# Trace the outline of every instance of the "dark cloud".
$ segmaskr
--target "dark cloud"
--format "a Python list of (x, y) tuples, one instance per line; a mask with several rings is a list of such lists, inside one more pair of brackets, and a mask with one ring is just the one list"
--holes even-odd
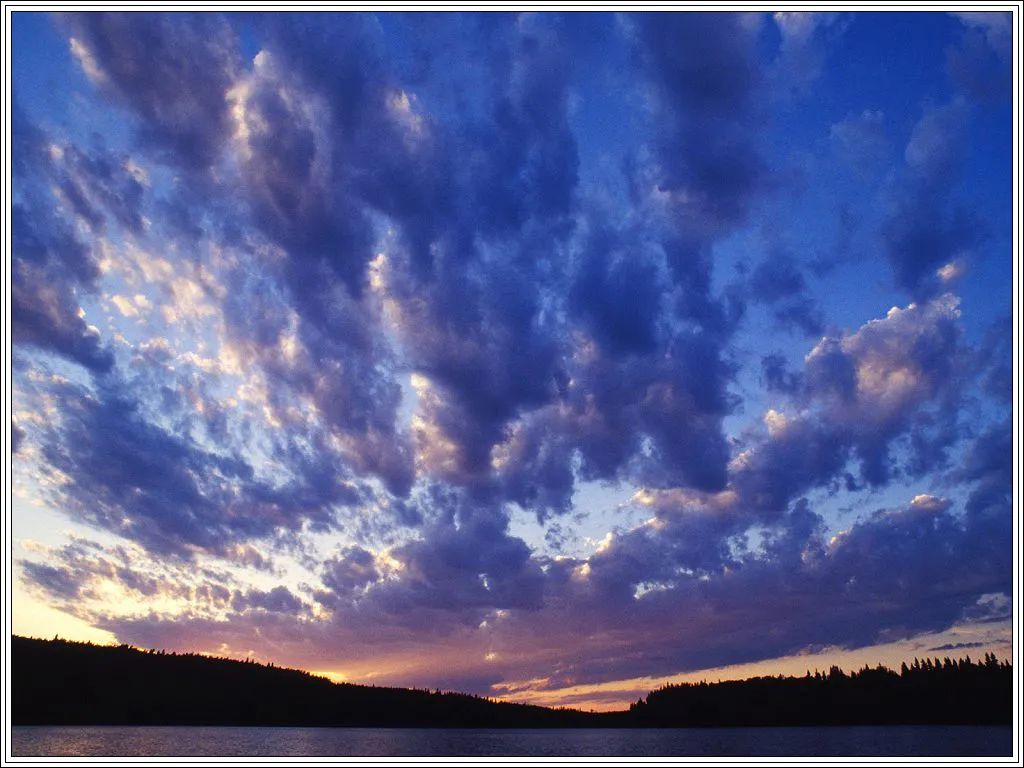
[(778, 353), (773, 353), (763, 357), (761, 361), (761, 381), (764, 387), (769, 391), (792, 395), (798, 394), (803, 385), (801, 374), (790, 370), (785, 357)]
[(37, 562), (25, 562), (21, 566), (26, 578), (33, 584), (55, 597), (71, 600), (78, 598), (82, 583), (81, 576), (61, 567)]
[(782, 327), (795, 329), (807, 336), (817, 336), (821, 334), (824, 328), (824, 320), (822, 314), (815, 301), (807, 296), (801, 296), (782, 303), (776, 307), (773, 313), (776, 320)]
[(1012, 316), (1007, 312), (994, 320), (986, 332), (982, 342), (977, 350), (976, 361), (977, 368), (981, 373), (981, 385), (984, 392), (995, 400), (1008, 403), (1012, 397), (1013, 389), (1013, 344)]
[(77, 518), (139, 542), (154, 553), (187, 557), (202, 550), (231, 557), (237, 543), (250, 539), (268, 537), (279, 531), (297, 531), (307, 524), (322, 529), (335, 525), (334, 505), (356, 502), (358, 497), (337, 470), (315, 459), (292, 456), (293, 479), (277, 485), (258, 479), (247, 462), (229, 453), (214, 453), (151, 419), (121, 387), (110, 381), (93, 394), (68, 384), (60, 394), (61, 420), (47, 429), (41, 448), (48, 466), (68, 476), (61, 493), (70, 513)]
[(214, 164), (231, 130), (226, 96), (238, 67), (234, 35), (223, 19), (216, 14), (118, 13), (64, 13), (58, 18), (70, 37), (72, 51), (92, 83), (141, 117), (140, 135), (153, 146), (192, 171), (205, 172)]
[(877, 110), (865, 110), (858, 115), (852, 113), (830, 127), (830, 136), (834, 150), (843, 161), (857, 174), (866, 175), (878, 172), (885, 165), (891, 154), (892, 147), (885, 128), (884, 114)]
[(928, 108), (913, 130), (905, 152), (906, 168), (892, 193), (887, 214), (882, 226), (882, 237), (897, 285), (915, 297), (928, 297), (944, 290), (944, 279), (939, 270), (964, 258), (986, 237), (986, 228), (976, 213), (959, 203), (952, 194), (960, 172), (964, 142), (962, 138), (968, 113), (963, 102), (954, 101), (946, 105)]
[[(555, 402), (528, 415), (514, 428), (497, 455), (513, 498), (566, 504), (571, 486), (568, 465), (583, 479), (629, 479), (654, 486), (690, 485), (709, 490), (723, 487), (728, 453), (720, 422), (733, 405), (726, 388), (733, 371), (720, 352), (735, 324), (737, 308), (712, 294), (709, 252), (712, 241), (742, 219), (763, 175), (754, 140), (757, 75), (751, 59), (756, 35), (737, 18), (689, 14), (683, 17), (652, 15), (630, 17), (629, 26), (636, 57), (654, 97), (654, 138), (649, 159), (634, 159), (629, 171), (635, 202), (645, 218), (643, 230), (594, 210), (578, 239), (567, 284), (569, 326), (561, 337), (571, 342), (564, 374), (557, 369)], [(533, 484), (523, 471), (538, 472)]]
[(764, 179), (764, 166), (757, 149), (756, 136), (760, 79), (754, 56), (757, 30), (743, 14), (668, 14), (648, 13), (630, 17), (635, 26), (636, 53), (652, 82), (659, 133), (657, 150), (658, 172), (657, 185), (666, 192), (686, 198), (679, 210), (690, 233), (713, 233), (740, 220)]
[(59, 199), (69, 205), (77, 215), (85, 219), (93, 230), (101, 230), (108, 218), (134, 234), (140, 234), (143, 229), (141, 206), (145, 188), (139, 177), (130, 171), (130, 159), (126, 156), (117, 156), (100, 147), (90, 154), (72, 145), (63, 148), (57, 147), (59, 159), (53, 162), (60, 175)]
[(757, 298), (772, 303), (801, 293), (806, 289), (806, 284), (802, 274), (791, 258), (781, 253), (775, 253), (758, 264), (751, 276), (750, 286), (752, 294)]
[(848, 15), (837, 13), (791, 11), (774, 13), (773, 18), (780, 34), (779, 49), (774, 68), (775, 87), (781, 97), (805, 95), (821, 73), (827, 58), (827, 53), (846, 28)]
[(508, 534), (506, 516), (492, 509), (477, 507), (470, 502), (458, 502), (435, 495), (432, 501), (439, 512), (437, 520), (425, 526), (423, 539), (397, 548), (391, 554), (402, 565), (405, 576), (396, 583), (382, 585), (375, 598), (380, 606), (393, 614), (413, 619), (423, 611), (442, 610), (465, 616), (461, 620), (478, 624), (481, 612), (493, 609), (519, 608), (524, 609), (539, 608), (542, 600), (544, 580), (541, 570), (523, 541)]
[(23, 442), (25, 437), (25, 431), (12, 419), (11, 424), (10, 443), (12, 455), (17, 453)]
[(256, 610), (287, 614), (294, 616), (304, 611), (305, 604), (285, 586), (279, 586), (267, 591), (254, 589), (243, 592), (236, 591), (231, 600), (231, 606), (236, 612), (243, 613), (250, 610)]
[[(762, 551), (737, 558), (726, 555), (709, 571), (708, 551), (686, 546), (698, 524), (706, 537), (709, 526), (720, 527), (711, 509), (664, 508), (657, 516), (668, 528), (656, 539), (647, 527), (591, 558), (586, 586), (569, 587), (562, 608), (593, 620), (587, 608), (607, 605), (603, 628), (621, 621), (639, 641), (629, 646), (637, 655), (591, 656), (584, 662), (573, 664), (572, 676), (558, 680), (560, 684), (714, 666), (790, 654), (815, 643), (855, 647), (948, 627), (985, 594), (1009, 589), (1005, 557), (978, 570), (976, 558), (984, 552), (971, 525), (962, 524), (946, 502), (923, 496), (904, 508), (874, 514), (828, 542), (821, 536), (822, 520), (805, 505), (796, 505), (770, 534)], [(649, 586), (637, 599), (622, 599), (641, 584)]]
[[(431, 241), (429, 271), (417, 250), (388, 258), (384, 292), (398, 304), (397, 327), (411, 368), (426, 381), (418, 400), (424, 429), (419, 434), (422, 467), (460, 483), (487, 484), (492, 450), (519, 414), (544, 405), (555, 396), (557, 383), (565, 378), (558, 359), (563, 342), (547, 289), (558, 287), (576, 175), (576, 146), (567, 125), (566, 65), (552, 39), (524, 24), (520, 30), (492, 28), (494, 61), (504, 62), (474, 115), (465, 125), (424, 124), (432, 152), (412, 158), (414, 167), (440, 159), (440, 167), (453, 169), (445, 190), (434, 196), (446, 209), (424, 208), (422, 217), (403, 209), (394, 211), (410, 245), (425, 237)], [(439, 441), (452, 447), (443, 458), (433, 450)]]
[[(947, 366), (956, 353), (956, 303), (948, 297), (896, 311), (851, 333), (823, 341), (810, 356), (802, 397), (809, 413), (792, 417), (772, 412), (765, 419), (769, 432), (731, 462), (727, 490), (710, 493), (680, 489), (641, 493), (636, 500), (651, 516), (642, 526), (613, 533), (589, 558), (542, 559), (508, 532), (504, 513), (439, 485), (416, 501), (424, 508), (422, 538), (390, 550), (391, 565), (380, 564), (366, 549), (350, 548), (328, 563), (317, 599), (333, 613), (332, 624), (344, 637), (344, 652), (356, 660), (384, 652), (377, 640), (382, 626), (389, 627), (388, 651), (403, 658), (429, 647), (460, 648), (463, 655), (493, 654), (498, 669), (464, 664), (458, 680), (485, 693), (492, 680), (546, 676), (550, 687), (716, 666), (792, 654), (810, 646), (858, 647), (944, 629), (975, 614), (986, 599), (1009, 590), (1010, 461), (1008, 427), (993, 428), (978, 439), (963, 468), (963, 480), (974, 490), (963, 509), (940, 497), (921, 494), (901, 508), (877, 511), (830, 537), (823, 519), (800, 494), (843, 477), (847, 461), (873, 448), (919, 427), (913, 417), (958, 388)], [(113, 625), (130, 638), (168, 630), (164, 625), (132, 620)], [(569, 627), (586, 627), (586, 654), (578, 654)], [(396, 682), (428, 680), (435, 671), (408, 669)], [(762, 527), (759, 545), (751, 547), (744, 539), (754, 525)], [(213, 624), (202, 631), (230, 636), (226, 626)], [(837, 367), (853, 372), (848, 377), (824, 374)], [(520, 647), (532, 648), (528, 658), (514, 654)], [(277, 627), (282, 640), (296, 628)]]
[[(265, 46), (249, 70), (238, 66), (232, 38), (203, 47), (199, 58), (212, 73), (187, 105), (207, 102), (211, 113), (201, 130), (209, 160), (229, 135), (239, 159), (244, 203), (263, 236), (284, 251), (285, 259), (267, 258), (259, 277), (244, 267), (229, 275), (225, 308), (229, 336), (267, 375), (280, 408), (300, 397), (312, 398), (329, 429), (342, 435), (355, 470), (378, 475), (396, 495), (408, 494), (413, 478), (412, 450), (396, 421), (402, 393), (374, 303), (381, 292), (396, 323), (408, 367), (430, 383), (418, 404), (420, 469), (545, 510), (562, 511), (571, 495), (574, 456), (583, 454), (585, 476), (611, 478), (625, 472), (656, 484), (692, 480), (702, 487), (721, 486), (727, 452), (718, 422), (730, 406), (724, 390), (730, 371), (719, 355), (729, 311), (710, 295), (708, 237), (740, 212), (710, 211), (721, 222), (708, 227), (694, 219), (661, 243), (632, 244), (623, 232), (614, 251), (595, 234), (579, 259), (569, 263), (578, 161), (568, 113), (570, 66), (551, 31), (524, 18), (518, 26), (498, 23), (485, 29), (494, 81), (470, 110), (428, 115), (416, 96), (402, 89), (379, 59), (377, 29), (362, 19), (344, 28), (344, 45), (326, 37), (314, 16), (295, 16), (267, 26)], [(703, 149), (684, 163), (659, 144), (671, 189), (701, 194), (717, 210), (738, 195), (718, 186), (736, 156), (754, 153), (745, 136), (756, 78), (751, 63), (753, 36), (746, 28), (720, 29), (714, 19), (701, 17), (683, 31), (697, 43), (713, 30), (728, 47), (710, 66), (661, 50), (671, 42), (652, 26), (650, 52), (673, 61), (669, 76), (652, 64), (651, 81), (669, 97), (676, 90), (717, 123), (713, 131), (666, 100), (667, 125)], [(150, 134), (162, 136), (165, 151), (174, 146), (175, 128), (147, 97), (128, 98), (150, 85), (127, 65), (137, 42), (124, 39), (136, 23), (158, 53), (186, 44), (187, 24), (113, 16), (96, 21), (71, 17), (65, 22), (99, 85), (131, 103)], [(568, 293), (570, 318), (594, 336), (601, 349), (601, 367), (628, 382), (609, 390), (586, 364), (575, 377), (565, 362), (573, 329), (561, 323), (560, 291)], [(382, 213), (396, 225), (402, 248), (375, 265), (371, 218)], [(494, 477), (494, 451), (514, 455), (526, 438), (532, 449)], [(587, 424), (588, 400), (601, 402), (605, 426)], [(185, 67), (168, 87), (181, 88), (200, 73)], [(293, 359), (282, 360), (278, 350), (283, 339), (300, 350)], [(629, 430), (620, 450), (609, 439), (616, 426)], [(701, 330), (681, 332), (673, 327), (673, 314)], [(795, 305), (787, 322), (810, 322)], [(188, 170), (196, 157), (167, 158)], [(595, 389), (565, 389), (572, 378)], [(222, 90), (228, 111), (207, 92)], [(666, 259), (675, 285), (662, 276)], [(720, 147), (723, 127), (733, 137)], [(289, 331), (289, 312), (300, 321)], [(384, 289), (366, 290), (378, 278)], [(747, 62), (735, 67), (732, 52)]]
[(996, 103), (1009, 100), (1012, 89), (1012, 16), (1006, 13), (994, 12), (968, 12), (956, 14), (967, 28), (958, 42), (946, 48), (946, 71), (950, 79), (960, 92), (977, 101), (988, 103)]
[(323, 593), (321, 600), (329, 605), (336, 599), (348, 596), (350, 592), (378, 580), (379, 575), (373, 554), (361, 547), (353, 546), (345, 548), (341, 553), (325, 562), (323, 572), (323, 584), (327, 591)]
[(957, 642), (955, 643), (948, 643), (932, 647), (927, 650), (932, 651), (940, 651), (961, 650), (982, 647), (986, 645), (986, 643), (980, 642)]
[(663, 333), (659, 326), (663, 321), (663, 297), (666, 291), (658, 260), (652, 254), (644, 252), (642, 241), (631, 240), (628, 234), (602, 229), (591, 235), (592, 243), (584, 250), (569, 297), (570, 310), (580, 318), (602, 349), (615, 356), (627, 354), (640, 355), (654, 352)]
[(10, 299), (13, 341), (65, 356), (98, 373), (108, 371), (113, 364), (113, 355), (102, 343), (98, 332), (85, 321), (80, 313), (79, 294), (93, 292), (99, 272), (91, 251), (78, 237), (71, 222), (62, 216), (49, 188), (61, 185), (64, 177), (57, 165), (49, 138), (28, 118), (15, 100), (12, 109), (12, 152), (17, 159), (12, 168), (12, 191), (15, 196), (11, 211), (12, 279)]
[[(363, 148), (351, 145), (347, 133), (334, 123), (333, 100), (344, 101), (351, 110), (350, 123), (362, 116), (368, 108), (346, 91), (319, 90), (330, 86), (316, 81), (309, 85), (286, 66), (306, 51), (305, 47), (287, 56), (273, 49), (259, 53), (253, 69), (232, 92), (232, 106), (241, 115), (238, 126), (242, 171), (249, 204), (258, 227), (288, 252), (287, 277), (296, 295), (296, 304), (307, 300), (311, 312), (326, 311), (327, 298), (316, 288), (340, 279), (354, 295), (362, 292), (366, 264), (372, 257), (372, 238), (363, 206), (352, 188)], [(342, 48), (342, 65), (346, 56), (359, 56)]]
[(802, 272), (794, 259), (783, 251), (776, 249), (757, 265), (750, 276), (750, 294), (752, 299), (771, 306), (773, 317), (783, 327), (794, 328), (809, 336), (820, 335), (824, 325), (822, 315), (815, 302), (808, 293), (806, 281)]
[[(76, 313), (79, 307), (76, 289), (55, 277), (46, 267), (40, 267), (15, 258), (12, 268), (11, 313), (12, 317), (12, 341), (16, 344), (25, 344), (65, 356), (98, 373), (109, 371), (113, 364), (113, 354), (102, 344), (99, 333)], [(12, 232), (12, 251), (25, 244), (21, 238), (32, 235), (22, 230), (16, 235)], [(12, 221), (12, 229), (20, 228)], [(11, 219), (19, 218), (15, 212)]]
[(1007, 421), (988, 428), (971, 445), (958, 474), (960, 480), (975, 484), (965, 507), (969, 514), (976, 518), (1001, 518), (1005, 516), (1011, 505), (1013, 441), (1011, 424)]

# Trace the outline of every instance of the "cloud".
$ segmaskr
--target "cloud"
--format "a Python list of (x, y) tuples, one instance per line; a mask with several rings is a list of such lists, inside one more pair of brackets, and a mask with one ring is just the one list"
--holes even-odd
[(804, 276), (793, 258), (777, 248), (755, 267), (750, 277), (750, 294), (753, 300), (761, 302), (772, 307), (773, 316), (782, 327), (794, 328), (810, 336), (820, 335), (824, 322), (820, 311), (809, 294)]
[(793, 395), (800, 391), (803, 385), (800, 373), (789, 371), (785, 356), (778, 353), (773, 353), (763, 357), (761, 361), (761, 381), (765, 388), (769, 391)]
[(954, 362), (961, 354), (957, 300), (948, 294), (925, 304), (892, 309), (885, 317), (869, 322), (853, 333), (824, 336), (806, 356), (803, 374), (787, 374), (776, 357), (767, 361), (767, 377), (777, 391), (788, 391), (793, 396), (792, 411), (769, 410), (765, 416), (765, 431), (753, 430), (730, 461), (727, 488), (735, 492), (732, 505), (751, 514), (748, 524), (757, 519), (775, 519), (796, 497), (813, 489), (831, 487), (841, 479), (850, 485), (848, 463), (857, 462), (862, 480), (877, 487), (889, 483), (897, 473), (917, 477), (945, 465), (948, 448), (963, 435), (956, 408), (964, 383)]
[(753, 137), (757, 125), (758, 69), (753, 58), (757, 30), (740, 14), (721, 15), (696, 13), (681, 15), (644, 14), (629, 19), (635, 26), (636, 54), (650, 78), (656, 118), (658, 125), (656, 182), (661, 190), (672, 197), (682, 225), (690, 236), (717, 233), (743, 218), (754, 194), (763, 185), (765, 170)]
[(997, 12), (959, 12), (953, 14), (967, 27), (958, 43), (946, 48), (946, 71), (951, 81), (959, 91), (970, 98), (983, 103), (999, 103), (1009, 99), (1012, 89), (1012, 53), (1013, 43), (1012, 14)]
[(856, 173), (864, 175), (875, 173), (885, 166), (892, 150), (892, 146), (885, 129), (885, 118), (880, 110), (865, 110), (858, 115), (851, 113), (842, 120), (832, 125), (830, 129), (830, 136), (834, 150), (841, 159)]
[(50, 144), (49, 151), (53, 172), (58, 180), (57, 199), (71, 209), (73, 214), (85, 220), (93, 231), (102, 231), (108, 220), (135, 234), (141, 233), (144, 225), (140, 209), (145, 185), (128, 157), (115, 155), (100, 146), (90, 154), (73, 145), (62, 146)]
[(294, 616), (304, 611), (305, 603), (285, 586), (278, 586), (266, 591), (254, 589), (244, 592), (236, 591), (232, 598), (231, 605), (234, 610), (241, 613), (252, 610), (264, 611), (274, 613), (288, 614)]
[(963, 144), (962, 136), (968, 113), (965, 105), (958, 100), (945, 105), (927, 108), (912, 133), (905, 152), (905, 170), (892, 192), (882, 227), (882, 238), (898, 286), (914, 297), (926, 297), (944, 290), (940, 271), (945, 265), (965, 259), (985, 238), (986, 228), (975, 213), (957, 202), (952, 192), (962, 161)]
[(1007, 313), (996, 318), (987, 330), (982, 342), (977, 350), (977, 368), (982, 371), (982, 387), (985, 393), (997, 401), (1009, 402), (1013, 391), (1013, 361), (1011, 315)]
[(987, 41), (998, 51), (1004, 54), (1008, 53), (1012, 42), (1012, 24), (1013, 18), (1012, 14), (1004, 12), (953, 12), (952, 15), (958, 18), (962, 23), (971, 28), (982, 30), (985, 34)]
[[(255, 57), (252, 71), (233, 85), (226, 99), (230, 102), (236, 154), (239, 158), (248, 199), (257, 225), (289, 254), (288, 278), (311, 304), (321, 298), (311, 285), (301, 283), (312, 278), (342, 280), (355, 295), (362, 290), (366, 265), (372, 256), (371, 232), (360, 201), (350, 188), (349, 151), (341, 127), (333, 125), (329, 98), (347, 99), (348, 93), (320, 93), (290, 73), (274, 52), (262, 51)], [(341, 141), (331, 142), (335, 134)]]
[(379, 577), (374, 555), (362, 547), (350, 546), (324, 564), (323, 577), (324, 586), (328, 590), (322, 599), (324, 602), (345, 596), (352, 591), (377, 581)]
[(1011, 504), (1010, 490), (1012, 486), (1012, 429), (1008, 420), (990, 427), (975, 439), (968, 452), (964, 462), (958, 473), (960, 480), (974, 483), (974, 487), (967, 501), (966, 509), (972, 516), (1001, 519)]
[(12, 339), (15, 345), (27, 345), (64, 356), (97, 373), (108, 371), (113, 363), (112, 353), (102, 343), (98, 330), (85, 321), (79, 303), (79, 293), (94, 293), (98, 269), (90, 250), (79, 238), (69, 217), (65, 217), (50, 191), (61, 182), (62, 174), (57, 165), (61, 152), (54, 152), (47, 136), (32, 122), (15, 101), (12, 108), (12, 150), (17, 160), (12, 167), (12, 189), (16, 195), (11, 211), (12, 278), (11, 297)]
[[(26, 547), (31, 555), (19, 562), (23, 580), (33, 589), (44, 591), (69, 613), (88, 619), (107, 612), (114, 606), (120, 615), (148, 615), (171, 616), (187, 606), (192, 612), (219, 615), (232, 606), (233, 578), (228, 571), (189, 563), (153, 559), (147, 551), (135, 544), (106, 545), (86, 538), (74, 537), (60, 548), (31, 543)], [(34, 559), (44, 555), (46, 562)]]
[(138, 542), (154, 553), (189, 558), (199, 550), (230, 558), (238, 543), (300, 529), (305, 525), (327, 529), (336, 524), (334, 506), (355, 503), (360, 496), (335, 467), (291, 456), (292, 477), (278, 484), (256, 476), (251, 466), (239, 456), (225, 451), (214, 452), (149, 417), (123, 386), (111, 381), (92, 393), (67, 383), (58, 391), (60, 420), (44, 431), (41, 449), (47, 465), (65, 478), (59, 490), (61, 502), (73, 517)]
[[(905, 430), (933, 431), (941, 446), (956, 438), (955, 410), (949, 410), (958, 398), (962, 384), (954, 362), (961, 353), (957, 320), (959, 316), (958, 301), (948, 293), (923, 305), (912, 304), (903, 309), (892, 308), (885, 318), (869, 322), (856, 332), (841, 339), (825, 337), (807, 357), (808, 395), (823, 405), (825, 418), (848, 435), (860, 460), (865, 478), (873, 484), (885, 482), (893, 468), (888, 445)], [(939, 413), (930, 412), (927, 406), (938, 406)], [(930, 417), (946, 414), (936, 422)], [(941, 461), (941, 450), (934, 460)]]
[(776, 64), (777, 71), (776, 75), (782, 88), (804, 94), (820, 75), (825, 63), (827, 41), (821, 39), (830, 32), (839, 34), (845, 26), (842, 22), (843, 14), (791, 11), (771, 14), (780, 34), (779, 52)]
[[(376, 100), (362, 85), (362, 69), (373, 75), (373, 63), (362, 64), (358, 33), (353, 33), (351, 47), (337, 48), (329, 41), (283, 49), (273, 39), (247, 69), (240, 60), (236, 40), (222, 18), (206, 14), (197, 19), (141, 14), (62, 17), (64, 26), (87, 56), (99, 89), (135, 112), (144, 141), (158, 161), (178, 171), (201, 174), (202, 181), (174, 190), (161, 205), (180, 214), (163, 219), (174, 237), (189, 242), (209, 231), (193, 222), (194, 210), (212, 210), (222, 216), (219, 248), (230, 246), (249, 251), (260, 265), (258, 276), (243, 263), (217, 269), (226, 337), (251, 365), (261, 367), (275, 406), (285, 409), (298, 400), (313, 401), (324, 425), (318, 440), (340, 442), (346, 457), (359, 471), (376, 474), (398, 495), (408, 494), (413, 469), (407, 437), (398, 433), (395, 417), (402, 393), (390, 374), (393, 363), (372, 300), (365, 296), (367, 266), (374, 254), (368, 211), (371, 204), (359, 188), (375, 165), (389, 156), (381, 129), (394, 138), (398, 130), (384, 119), (385, 99)], [(146, 44), (147, 71), (136, 66), (140, 44)], [(186, 66), (175, 66), (179, 49), (193, 52)], [(324, 69), (309, 65), (317, 56), (334, 56)]]
[(142, 118), (140, 129), (142, 139), (194, 172), (207, 172), (214, 163), (229, 132), (229, 107), (225, 96), (238, 65), (234, 37), (229, 26), (216, 14), (110, 13), (64, 13), (59, 18), (68, 35), (70, 50), (94, 85)]
[(513, 608), (528, 609), (539, 607), (543, 592), (543, 575), (525, 543), (507, 533), (507, 517), (493, 508), (481, 507), (447, 493), (435, 492), (430, 500), (437, 519), (424, 527), (422, 539), (393, 549), (389, 555), (399, 563), (402, 575), (399, 579), (381, 584), (372, 594), (371, 601), (392, 616), (392, 621), (409, 622), (420, 628), (429, 615), (448, 614), (448, 620), (477, 625), (488, 610)]
[(927, 650), (932, 651), (942, 651), (961, 650), (982, 647), (986, 645), (984, 642), (958, 642), (956, 643), (948, 643), (932, 647)]
[(25, 437), (25, 432), (12, 418), (11, 425), (10, 442), (12, 455), (17, 453), (23, 442)]
[[(221, 206), (233, 182), (241, 190), (239, 227), (252, 223), (260, 236), (232, 244), (257, 253), (259, 277), (242, 264), (219, 272), (225, 337), (265, 376), (270, 407), (281, 413), (299, 401), (314, 402), (324, 442), (335, 441), (354, 471), (376, 475), (399, 497), (410, 493), (414, 470), (551, 511), (564, 511), (572, 494), (574, 457), (581, 452), (585, 477), (641, 476), (651, 483), (693, 481), (706, 488), (721, 484), (727, 452), (718, 422), (729, 406), (723, 391), (729, 371), (715, 352), (730, 320), (708, 289), (708, 228), (697, 222), (643, 247), (648, 263), (605, 250), (592, 238), (578, 260), (570, 261), (578, 156), (569, 122), (569, 66), (550, 31), (524, 17), (519, 25), (488, 27), (498, 87), (482, 94), (473, 119), (458, 113), (427, 113), (417, 95), (401, 87), (378, 58), (375, 29), (360, 22), (347, 29), (344, 47), (324, 38), (311, 17), (297, 16), (263, 29), (267, 41), (249, 68), (240, 64), (230, 35), (215, 45), (190, 41), (194, 28), (159, 18), (114, 17), (97, 21), (68, 16), (64, 22), (100, 89), (134, 110), (160, 161), (188, 171), (233, 155), (239, 177), (224, 165), (196, 191)], [(210, 106), (198, 156), (175, 150), (182, 131), (156, 105), (151, 83), (124, 63), (134, 55), (133, 24), (157, 52), (196, 45), (210, 77), (186, 67), (166, 87), (196, 92), (183, 107)], [(731, 109), (749, 102), (754, 85), (737, 72), (722, 80), (724, 102), (703, 87), (693, 63), (680, 62), (676, 80), (650, 69), (656, 87), (680, 92), (724, 126), (732, 121)], [(576, 326), (602, 346), (599, 364), (632, 384), (606, 393), (588, 357), (575, 376), (565, 361)], [(412, 371), (423, 385), (408, 434), (398, 424), (403, 371)], [(689, 192), (734, 199), (712, 167), (687, 171)], [(635, 319), (622, 317), (615, 290), (646, 283), (650, 300)], [(719, 135), (677, 112), (668, 121), (699, 145), (715, 146)], [(628, 430), (623, 449), (613, 448), (606, 429), (614, 423)], [(703, 326), (697, 334), (676, 334), (673, 317)], [(395, 229), (382, 239), (370, 223), (382, 215)], [(184, 209), (197, 207), (186, 191), (170, 201)], [(650, 356), (654, 368), (630, 358), (638, 349)], [(586, 411), (602, 402), (601, 427)], [(674, 438), (680, 429), (694, 434), (683, 446)], [(695, 247), (704, 252), (695, 267), (687, 256)], [(698, 365), (718, 377), (711, 382), (696, 374)], [(731, 163), (732, 148), (722, 148), (721, 164)], [(568, 318), (562, 313), (562, 291), (569, 295)], [(539, 454), (522, 452), (522, 445), (543, 446)], [(401, 345), (398, 355), (391, 353), (391, 332)], [(647, 404), (638, 409), (633, 402), (647, 391)], [(743, 47), (753, 43), (745, 27)]]

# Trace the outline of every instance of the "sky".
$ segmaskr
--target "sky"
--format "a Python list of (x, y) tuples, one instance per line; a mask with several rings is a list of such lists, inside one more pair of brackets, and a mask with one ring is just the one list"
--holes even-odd
[(1012, 652), (1012, 23), (1005, 13), (592, 13), (50, 14), (13, 12), (11, 276), (14, 632), (269, 660), (347, 681), (461, 690), (504, 699), (605, 709), (622, 706), (665, 681), (771, 674), (934, 656)]

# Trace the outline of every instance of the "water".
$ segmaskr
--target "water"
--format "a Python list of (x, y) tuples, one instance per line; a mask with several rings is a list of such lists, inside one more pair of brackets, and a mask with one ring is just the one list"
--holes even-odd
[(1013, 754), (1011, 727), (935, 726), (673, 729), (508, 729), (247, 728), (243, 727), (90, 727), (15, 726), (11, 731), (14, 756), (403, 756), (884, 756), (924, 756), (975, 757)]

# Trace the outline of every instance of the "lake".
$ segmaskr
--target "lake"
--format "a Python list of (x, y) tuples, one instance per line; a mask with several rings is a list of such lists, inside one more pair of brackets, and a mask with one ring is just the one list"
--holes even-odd
[(244, 727), (96, 727), (17, 726), (12, 729), (13, 756), (462, 756), (950, 756), (962, 757), (1011, 755), (1011, 727), (936, 726), (644, 729), (507, 729), (250, 728)]

